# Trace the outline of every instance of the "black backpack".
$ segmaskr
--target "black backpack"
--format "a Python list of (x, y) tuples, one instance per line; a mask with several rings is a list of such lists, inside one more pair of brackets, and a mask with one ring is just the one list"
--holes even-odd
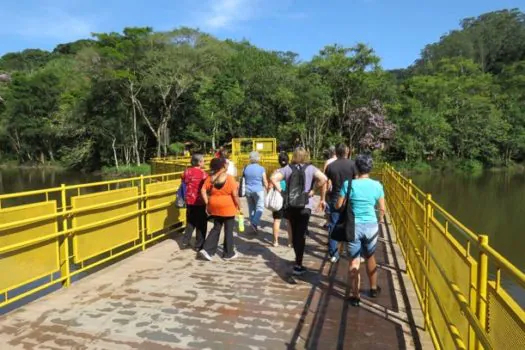
[(344, 242), (352, 242), (355, 238), (355, 216), (352, 207), (351, 197), (352, 179), (348, 179), (349, 182), (347, 192), (347, 196), (345, 206), (341, 212), (338, 222), (334, 226), (330, 234), (330, 238), (337, 241)]
[(300, 209), (304, 208), (308, 203), (309, 199), (308, 192), (305, 192), (305, 188), (306, 178), (305, 171), (310, 164), (304, 165), (288, 165), (292, 170), (291, 174), (287, 181), (287, 185), (285, 199), (285, 208), (295, 208)]

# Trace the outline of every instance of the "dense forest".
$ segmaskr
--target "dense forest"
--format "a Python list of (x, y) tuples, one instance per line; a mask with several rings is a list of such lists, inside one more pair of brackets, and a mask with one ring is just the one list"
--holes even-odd
[(422, 162), (454, 161), (473, 162), (487, 166), (502, 166), (523, 161), (525, 157), (525, 13), (515, 9), (493, 12), (462, 20), (460, 29), (452, 31), (422, 49), (421, 56), (408, 69), (385, 71), (372, 47), (359, 43), (352, 47), (332, 45), (323, 48), (309, 61), (300, 61), (295, 53), (262, 50), (246, 41), (219, 40), (198, 30), (182, 28), (167, 32), (157, 32), (150, 28), (125, 28), (122, 33), (95, 33), (91, 39), (58, 45), (52, 52), (35, 49), (6, 54), (0, 58), (0, 161), (16, 160), (22, 163), (60, 163), (69, 168), (92, 170), (102, 167), (145, 163), (150, 157), (167, 155), (180, 150), (184, 142), (192, 142), (194, 147), (205, 151), (224, 143), (233, 137), (268, 136), (277, 137), (283, 145), (305, 144), (317, 158), (327, 146), (342, 141), (350, 143), (357, 151), (375, 151), (391, 161)]

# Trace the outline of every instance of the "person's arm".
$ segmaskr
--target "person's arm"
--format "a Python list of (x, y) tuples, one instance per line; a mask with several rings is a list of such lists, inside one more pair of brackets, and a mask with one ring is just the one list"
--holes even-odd
[(209, 201), (207, 193), (207, 183), (205, 180), (205, 182), (201, 188), (201, 196), (206, 206), (208, 205), (208, 201)]
[(379, 213), (379, 223), (385, 223), (385, 221), (384, 219), (386, 207), (385, 206), (385, 201), (384, 197), (380, 197), (378, 201)]
[(280, 186), (280, 180), (281, 182), (284, 178), (284, 175), (279, 171), (275, 171), (270, 178), (270, 180), (275, 189), (279, 192), (282, 192), (282, 190)]
[(263, 172), (262, 177), (264, 187), (267, 191), (269, 189), (269, 185), (267, 177), (266, 172)]
[[(238, 185), (235, 185), (233, 190), (232, 197), (237, 210), (238, 211), (240, 212), (240, 200), (238, 194)], [(232, 182), (235, 184), (237, 183), (235, 181), (232, 177)]]
[(343, 184), (337, 201), (335, 204), (335, 209), (340, 210), (338, 209), (342, 208), (346, 200), (348, 188), (348, 180), (346, 180)]

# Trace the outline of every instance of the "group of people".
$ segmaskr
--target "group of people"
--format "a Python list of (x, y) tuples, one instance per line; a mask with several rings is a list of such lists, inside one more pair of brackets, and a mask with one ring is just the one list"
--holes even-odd
[[(350, 159), (350, 149), (343, 143), (331, 149), (333, 153), (322, 171), (310, 163), (309, 152), (302, 147), (295, 148), (291, 161), (285, 151), (279, 154), (279, 168), (268, 178), (266, 171), (259, 163), (261, 158), (257, 152), (250, 152), (250, 162), (242, 171), (249, 214), (248, 216), (252, 233), (257, 234), (264, 209), (264, 199), (267, 191), (273, 189), (281, 194), (284, 199), (283, 209), (273, 212), (273, 245), (278, 246), (281, 220), (287, 219), (288, 245), (294, 248), (295, 264), (292, 271), (293, 275), (303, 275), (306, 271), (303, 260), (310, 217), (315, 209), (327, 213), (327, 229), (330, 234), (340, 219), (341, 213), (348, 200), (355, 217), (355, 233), (353, 239), (344, 243), (349, 258), (350, 284), (351, 288), (350, 303), (358, 307), (360, 302), (359, 286), (360, 282), (359, 273), (361, 258), (365, 258), (370, 285), (370, 297), (376, 297), (380, 291), (377, 281), (377, 268), (374, 255), (379, 231), (379, 224), (384, 221), (385, 208), (383, 187), (379, 182), (371, 179), (369, 175), (373, 166), (373, 161), (370, 155), (357, 155), (355, 162)], [(237, 256), (234, 246), (234, 234), (235, 218), (241, 211), (238, 184), (226, 151), (221, 151), (210, 163), (210, 174), (205, 174), (203, 155), (193, 154), (191, 162), (192, 166), (183, 173), (182, 178), (186, 185), (187, 224), (182, 243), (183, 247), (188, 247), (191, 236), (196, 231), (195, 249), (202, 258), (211, 261), (218, 250), (220, 230), (224, 227), (223, 258), (229, 261)], [(338, 246), (340, 242), (329, 237), (328, 246), (329, 259), (334, 264), (340, 259)], [(320, 201), (316, 207), (314, 200), (314, 193), (320, 191)], [(208, 219), (212, 221), (213, 227), (206, 237)]]

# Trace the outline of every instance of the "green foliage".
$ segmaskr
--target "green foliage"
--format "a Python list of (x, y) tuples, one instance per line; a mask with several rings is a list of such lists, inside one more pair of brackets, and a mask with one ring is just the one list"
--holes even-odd
[(351, 47), (332, 45), (324, 47), (310, 61), (298, 62), (296, 53), (261, 50), (246, 41), (220, 40), (198, 30), (184, 27), (166, 32), (157, 32), (148, 27), (126, 28), (120, 33), (96, 33), (92, 39), (60, 44), (51, 52), (30, 49), (0, 57), (0, 158), (46, 164), (59, 161), (67, 167), (91, 170), (104, 168), (132, 169), (145, 163), (148, 158), (182, 152), (184, 143), (190, 140), (196, 149), (205, 150), (225, 144), (233, 137), (277, 137), (283, 147), (306, 146), (319, 159), (326, 147), (342, 142), (350, 144), (357, 152), (373, 150), (376, 159), (394, 162), (411, 171), (427, 171), (431, 167), (447, 171), (460, 170), (476, 172), (487, 166), (509, 166), (525, 160), (525, 14), (516, 9), (488, 13), (462, 20), (460, 29), (449, 32), (437, 42), (427, 45), (413, 66), (389, 72), (383, 70), (373, 48), (361, 43)]

